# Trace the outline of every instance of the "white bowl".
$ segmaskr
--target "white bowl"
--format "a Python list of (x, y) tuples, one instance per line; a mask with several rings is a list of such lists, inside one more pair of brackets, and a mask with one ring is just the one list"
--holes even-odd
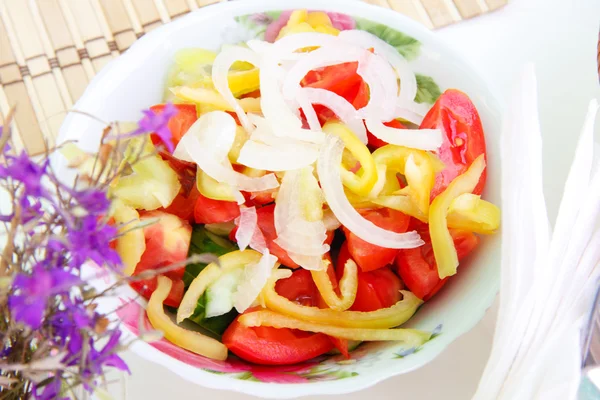
[[(307, 8), (343, 13), (383, 24), (409, 35), (421, 42), (420, 56), (410, 63), (415, 71), (432, 77), (442, 89), (457, 88), (467, 93), (478, 108), (486, 134), (488, 153), (488, 181), (484, 197), (496, 204), (500, 204), (500, 156), (499, 151), (500, 119), (498, 103), (486, 84), (470, 65), (444, 46), (438, 37), (419, 24), (395, 12), (356, 1), (340, 0), (286, 0), (246, 0), (223, 3), (201, 9), (154, 30), (140, 39), (123, 55), (109, 64), (92, 82), (74, 108), (86, 112), (106, 121), (140, 119), (141, 110), (161, 101), (165, 76), (177, 49), (188, 47), (218, 48), (224, 43), (248, 39), (256, 34), (236, 23), (235, 17), (282, 9)], [(164, 341), (151, 344), (139, 341), (132, 346), (133, 351), (150, 362), (163, 365), (189, 381), (211, 388), (237, 391), (261, 397), (286, 398), (320, 394), (338, 394), (360, 390), (392, 376), (409, 372), (430, 362), (458, 337), (473, 328), (491, 305), (499, 286), (500, 235), (485, 238), (467, 264), (460, 266), (458, 275), (432, 300), (426, 303), (405, 326), (432, 331), (441, 325), (441, 334), (411, 354), (396, 343), (364, 345), (354, 352), (354, 362), (349, 363), (335, 357), (292, 368), (273, 368), (250, 366), (238, 361), (222, 363), (212, 361), (177, 348)], [(97, 147), (103, 124), (81, 114), (70, 113), (61, 128), (60, 141), (75, 139), (86, 149), (93, 150)], [(138, 314), (120, 314), (135, 335)]]

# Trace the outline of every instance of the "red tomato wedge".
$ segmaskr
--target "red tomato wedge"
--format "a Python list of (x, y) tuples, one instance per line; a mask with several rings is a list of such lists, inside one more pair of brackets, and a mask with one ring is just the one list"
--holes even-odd
[(306, 306), (316, 307), (318, 305), (319, 293), (311, 275), (310, 271), (303, 269), (296, 269), (289, 278), (281, 279), (277, 281), (275, 289), (276, 289), (277, 293), (293, 302)]
[[(358, 272), (358, 285), (356, 299), (350, 310), (357, 311), (367, 312), (390, 307), (400, 301), (402, 297), (400, 291), (404, 286), (399, 278), (392, 272), (390, 268), (387, 267), (368, 272)], [(336, 273), (339, 280), (343, 275), (344, 267), (348, 259), (352, 258), (348, 249), (348, 242), (344, 242), (340, 250), (336, 268)]]
[[(141, 215), (142, 219), (160, 218), (159, 222), (155, 223), (144, 228), (144, 233), (146, 241), (146, 249), (135, 269), (134, 276), (148, 270), (156, 270), (183, 261), (187, 258), (191, 236), (191, 227), (188, 222), (183, 220), (176, 216), (159, 211), (152, 211)], [(165, 273), (173, 282), (172, 288), (165, 302), (167, 306), (178, 307), (183, 297), (184, 291), (184, 284), (182, 280), (185, 270), (185, 266)], [(131, 287), (148, 300), (157, 286), (157, 277), (131, 282)]]
[[(445, 169), (436, 176), (436, 182), (431, 194), (432, 199), (445, 190), (451, 181), (466, 171), (473, 161), (479, 156), (486, 153), (486, 147), (482, 124), (478, 113), (474, 105), (466, 94), (455, 89), (449, 89), (441, 95), (425, 117), (420, 127), (422, 129), (441, 129), (443, 133), (443, 142), (438, 152), (438, 156), (445, 165)], [(486, 171), (485, 169), (474, 192), (476, 194), (482, 194), (486, 179)]]
[[(426, 301), (433, 297), (445, 284), (448, 278), (442, 280), (439, 278), (430, 238), (427, 231), (420, 231), (421, 236), (426, 243), (421, 247), (413, 249), (404, 249), (399, 252), (396, 258), (395, 264), (396, 270), (408, 288), (412, 292), (418, 297)], [(479, 243), (479, 237), (470, 232), (454, 230), (449, 231), (453, 238), (459, 260), (463, 259), (475, 249)]]
[[(343, 229), (347, 239), (349, 251), (353, 259), (364, 272), (372, 271), (393, 263), (398, 250), (385, 248), (366, 242), (345, 228)], [(384, 229), (399, 233), (406, 232), (410, 222), (410, 217), (398, 211), (390, 209), (380, 209), (376, 210), (366, 210), (360, 211), (362, 216), (376, 225)]]
[(246, 327), (239, 323), (238, 316), (223, 334), (222, 343), (233, 353), (244, 360), (254, 363), (264, 365), (285, 365), (294, 364), (309, 360), (330, 351), (334, 346), (329, 337), (323, 334), (318, 334), (288, 329), (278, 329), (270, 327), (260, 327), (256, 328)]
[[(335, 93), (344, 98), (351, 103), (354, 102), (361, 88), (364, 83), (361, 76), (357, 74), (358, 62), (350, 62), (329, 66), (311, 71), (305, 76), (301, 83), (303, 87), (319, 88), (328, 90)], [(335, 114), (323, 105), (314, 105), (313, 107), (322, 124), (329, 120), (336, 118)]]
[(238, 205), (236, 202), (232, 202), (210, 199), (199, 193), (194, 208), (194, 218), (196, 223), (201, 224), (206, 224), (219, 223), (231, 221), (240, 216), (240, 210)]
[[(183, 136), (198, 118), (196, 106), (192, 104), (175, 104), (174, 106), (179, 112), (169, 120), (168, 127), (171, 132), (173, 144), (175, 148)], [(161, 104), (150, 107), (150, 108), (155, 114), (159, 114), (163, 112), (166, 104)], [(158, 135), (152, 134), (151, 137), (152, 141), (155, 145), (161, 143), (162, 141)]]

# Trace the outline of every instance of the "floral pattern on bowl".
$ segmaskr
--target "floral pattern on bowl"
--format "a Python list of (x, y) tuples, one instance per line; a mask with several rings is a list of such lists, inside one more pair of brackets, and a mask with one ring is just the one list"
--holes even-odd
[[(353, 29), (363, 30), (371, 33), (388, 43), (398, 51), (406, 60), (411, 61), (418, 58), (421, 50), (421, 43), (413, 37), (384, 25), (361, 18), (355, 18), (342, 13), (332, 12), (326, 12), (331, 21), (333, 27), (341, 31)], [(282, 28), (287, 24), (293, 11), (288, 10), (284, 11), (275, 11), (253, 14), (237, 17), (236, 21), (239, 26), (235, 28), (246, 30), (238, 37), (261, 39), (270, 42), (274, 42)], [(433, 104), (441, 94), (440, 88), (432, 77), (416, 73), (418, 91), (415, 99), (417, 103)]]
[[(199, 368), (207, 372), (220, 375), (226, 374), (235, 379), (257, 381), (271, 383), (305, 383), (311, 381), (319, 381), (338, 380), (358, 376), (357, 367), (367, 368), (382, 357), (403, 358), (419, 351), (423, 347), (404, 349), (388, 355), (384, 350), (386, 344), (376, 343), (370, 343), (361, 345), (351, 353), (351, 360), (346, 360), (342, 355), (322, 356), (318, 357), (308, 362), (290, 366), (263, 366), (245, 363), (234, 356), (225, 361), (214, 360), (188, 351), (177, 346), (162, 337), (160, 340), (150, 341), (150, 345), (160, 351), (191, 366)], [(132, 299), (120, 298), (121, 305), (116, 312), (118, 317), (128, 330), (136, 336), (153, 329), (142, 305)], [(441, 334), (441, 325), (434, 331), (430, 341)]]

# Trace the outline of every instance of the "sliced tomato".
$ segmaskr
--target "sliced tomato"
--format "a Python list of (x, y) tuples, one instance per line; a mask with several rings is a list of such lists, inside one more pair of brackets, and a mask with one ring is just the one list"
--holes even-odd
[[(183, 280), (172, 280), (173, 284), (172, 285), (171, 290), (164, 302), (165, 305), (175, 308), (179, 307), (184, 295), (184, 284)], [(157, 288), (157, 278), (155, 278), (138, 281), (134, 281), (130, 283), (130, 286), (144, 298), (149, 299), (152, 294)]]
[(320, 296), (317, 288), (314, 282), (310, 271), (299, 268), (293, 272), (291, 276), (288, 278), (278, 280), (275, 288), (278, 294), (292, 301), (302, 305), (316, 307)]
[(171, 204), (164, 211), (177, 216), (187, 221), (192, 222), (195, 220), (194, 215), (195, 205), (200, 194), (196, 186), (197, 185), (193, 185), (191, 191), (186, 194), (182, 186), (182, 188)]
[(194, 208), (194, 218), (196, 223), (203, 224), (221, 223), (231, 221), (240, 216), (240, 210), (238, 205), (236, 202), (232, 202), (210, 199), (199, 193)]
[[(357, 72), (358, 62), (350, 62), (329, 66), (311, 71), (305, 76), (301, 83), (303, 87), (319, 88), (328, 90), (337, 94), (352, 103), (356, 97), (363, 82), (362, 78)], [(322, 124), (331, 119), (336, 117), (332, 111), (321, 105), (314, 105), (313, 107)]]
[(334, 346), (329, 337), (323, 334), (306, 332), (284, 328), (280, 329), (269, 327), (262, 327), (256, 328), (242, 326), (237, 317), (223, 334), (222, 343), (233, 353), (244, 360), (254, 363), (264, 365), (285, 365), (294, 364), (309, 360), (330, 351)]
[[(393, 262), (398, 250), (394, 249), (385, 248), (366, 242), (345, 228), (343, 229), (347, 239), (349, 251), (353, 259), (364, 272), (372, 271), (390, 264)], [(399, 233), (407, 232), (406, 231), (410, 222), (410, 217), (398, 211), (385, 208), (376, 210), (366, 210), (360, 211), (362, 216), (376, 225), (384, 229)]]
[(251, 206), (253, 205), (259, 207), (273, 203), (275, 199), (277, 191), (275, 190), (267, 190), (269, 191), (255, 192), (242, 192), (246, 200), (246, 205)]
[(367, 106), (370, 98), (370, 92), (367, 83), (363, 80), (360, 84), (357, 91), (356, 95), (353, 99), (352, 104), (357, 110)]
[[(439, 277), (431, 243), (428, 232), (419, 230), (422, 238), (425, 242), (423, 246), (413, 249), (404, 249), (399, 252), (396, 258), (395, 264), (396, 270), (408, 288), (418, 297), (426, 301), (433, 297), (445, 284), (449, 278), (441, 280)], [(479, 242), (479, 238), (471, 232), (452, 230), (450, 232), (453, 238), (459, 260), (462, 259), (472, 252)]]
[[(432, 198), (444, 191), (451, 181), (466, 171), (473, 161), (479, 156), (486, 153), (485, 139), (482, 124), (477, 109), (467, 95), (455, 89), (449, 89), (441, 95), (425, 117), (420, 127), (424, 129), (440, 129), (443, 133), (443, 142), (438, 152), (438, 156), (445, 165), (444, 170), (436, 175), (436, 182), (431, 194)], [(486, 179), (486, 169), (473, 193), (480, 194), (483, 190)]]
[(349, 342), (348, 340), (330, 336), (331, 337), (329, 337), (336, 349), (340, 351), (340, 352), (344, 357), (345, 359), (349, 359), (351, 358), (349, 348)]
[[(374, 136), (371, 132), (367, 131), (368, 141), (369, 146), (372, 150), (377, 149), (384, 146), (388, 144), (388, 143)], [(398, 129), (406, 129), (406, 126), (401, 123), (401, 122), (397, 120), (393, 120), (389, 122), (383, 124), (387, 126)]]
[[(168, 123), (168, 127), (171, 132), (173, 145), (175, 148), (183, 136), (198, 118), (196, 106), (192, 104), (176, 104), (174, 105), (178, 112), (175, 116), (171, 117)], [(166, 104), (160, 104), (149, 107), (155, 114), (159, 114), (163, 112)], [(151, 134), (151, 140), (155, 145), (161, 143), (162, 139), (156, 134)]]
[[(367, 312), (390, 307), (402, 299), (400, 291), (404, 288), (401, 280), (394, 274), (390, 268), (385, 267), (369, 272), (358, 271), (358, 283), (356, 299), (350, 310)], [(348, 243), (347, 241), (342, 244), (338, 258), (336, 268), (336, 273), (338, 280), (343, 276), (345, 265), (348, 259), (352, 258), (348, 248)]]
[(301, 86), (306, 87), (326, 89), (342, 96), (362, 82), (362, 78), (357, 74), (358, 62), (347, 62), (310, 71), (301, 82)]
[[(146, 249), (135, 269), (134, 276), (138, 275), (144, 271), (160, 269), (183, 261), (187, 258), (191, 236), (191, 227), (188, 222), (176, 216), (159, 211), (152, 211), (141, 215), (141, 220), (159, 218), (159, 221), (144, 228), (144, 234), (146, 241)], [(184, 291), (183, 277), (185, 272), (185, 266), (169, 271), (163, 274), (173, 280), (173, 286), (164, 304), (173, 307), (178, 307), (183, 297)], [(131, 286), (147, 300), (157, 287), (157, 276), (148, 279), (132, 282)]]

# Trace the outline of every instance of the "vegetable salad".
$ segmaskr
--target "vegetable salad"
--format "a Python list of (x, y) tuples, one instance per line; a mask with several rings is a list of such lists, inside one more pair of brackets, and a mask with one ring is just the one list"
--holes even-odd
[[(500, 209), (480, 197), (486, 183), (486, 148), (482, 125), (476, 108), (466, 94), (452, 88), (441, 94), (433, 106), (415, 101), (419, 85), (412, 67), (394, 47), (365, 30), (337, 30), (326, 13), (296, 10), (272, 42), (257, 40), (222, 47), (218, 52), (198, 48), (179, 50), (167, 81), (164, 103), (152, 107), (153, 113), (167, 117), (170, 135), (152, 135), (152, 142), (136, 138), (130, 141), (130, 153), (145, 155), (111, 190), (118, 201), (112, 216), (123, 234), (115, 244), (130, 275), (141, 276), (130, 285), (148, 300), (147, 314), (152, 325), (174, 344), (203, 356), (223, 360), (231, 353), (249, 362), (267, 365), (295, 364), (335, 350), (350, 358), (350, 351), (364, 341), (400, 341), (413, 348), (429, 340), (431, 333), (401, 327), (458, 272), (459, 263), (478, 246), (480, 235), (492, 234), (499, 228)], [(185, 261), (188, 256), (209, 252), (219, 257), (215, 262), (168, 269), (163, 274), (145, 279), (142, 273)], [(126, 229), (132, 221), (139, 223), (144, 229)], [(176, 313), (176, 322), (169, 317), (164, 307)]]

